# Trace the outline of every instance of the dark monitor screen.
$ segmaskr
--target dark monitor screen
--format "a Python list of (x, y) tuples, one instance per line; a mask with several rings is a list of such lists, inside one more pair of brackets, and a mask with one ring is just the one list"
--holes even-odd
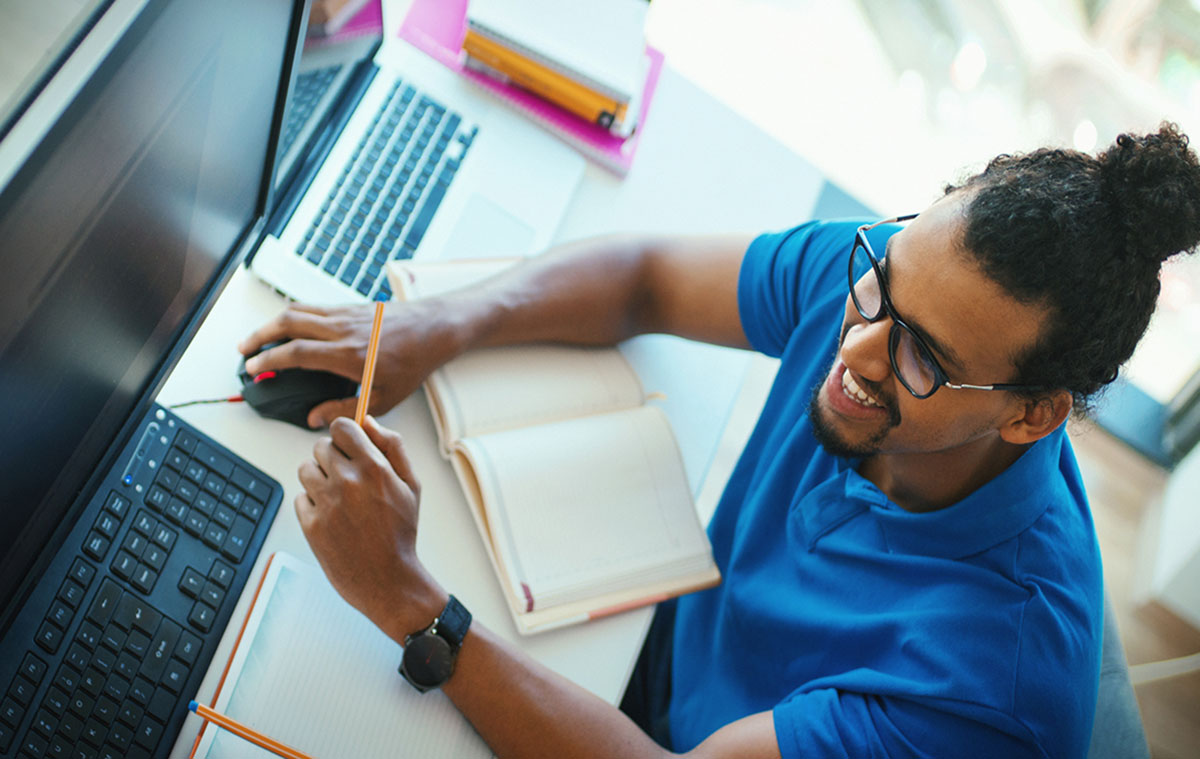
[(233, 266), (233, 259), (266, 209), (276, 107), (290, 62), (297, 2), (285, 0), (149, 0), (0, 193), (0, 610), (5, 608), (80, 499), (82, 489), (132, 416), (143, 413), (198, 322), (205, 303)]

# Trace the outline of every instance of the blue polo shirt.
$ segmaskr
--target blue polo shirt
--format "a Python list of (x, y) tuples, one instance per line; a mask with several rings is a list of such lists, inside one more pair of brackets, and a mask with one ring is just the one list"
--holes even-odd
[[(1063, 427), (1033, 445), (1008, 469), (956, 505), (930, 513), (907, 513), (856, 472), (857, 462), (831, 456), (814, 440), (806, 410), (814, 387), (821, 382), (837, 347), (847, 294), (846, 265), (856, 223), (812, 223), (756, 239), (746, 253), (738, 284), (741, 321), (754, 348), (782, 360), (766, 405), (709, 526), (710, 538), (725, 581), (717, 588), (679, 599), (675, 626), (670, 724), (675, 750), (688, 751), (716, 730), (746, 715), (771, 709), (783, 757), (1083, 757), (1087, 751), (1097, 694), (1102, 616), (1101, 562), (1081, 478)], [(872, 242), (880, 252), (890, 231), (881, 227)]]

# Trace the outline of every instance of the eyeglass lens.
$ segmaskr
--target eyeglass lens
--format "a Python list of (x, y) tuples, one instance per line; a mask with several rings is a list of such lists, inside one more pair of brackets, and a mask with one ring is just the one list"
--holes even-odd
[[(926, 397), (935, 389), (937, 375), (932, 358), (907, 326), (894, 321), (889, 340), (889, 352), (891, 361), (904, 385), (917, 397)], [(871, 322), (878, 320), (885, 311), (881, 285), (876, 268), (872, 264), (870, 255), (862, 245), (856, 242), (852, 255), (850, 267), (852, 300), (861, 316)]]

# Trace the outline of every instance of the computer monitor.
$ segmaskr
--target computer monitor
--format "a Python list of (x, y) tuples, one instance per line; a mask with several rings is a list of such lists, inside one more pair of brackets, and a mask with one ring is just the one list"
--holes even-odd
[[(85, 502), (90, 486), (143, 415), (224, 282), (263, 228), (282, 110), (294, 63), (304, 3), (298, 0), (116, 0), (95, 26), (75, 55), (94, 55), (92, 63), (69, 61), (55, 77), (76, 77), (76, 83), (51, 82), (6, 136), (0, 155), (0, 632), (4, 629), (22, 594), (57, 547)], [(40, 118), (45, 128), (29, 127)]]

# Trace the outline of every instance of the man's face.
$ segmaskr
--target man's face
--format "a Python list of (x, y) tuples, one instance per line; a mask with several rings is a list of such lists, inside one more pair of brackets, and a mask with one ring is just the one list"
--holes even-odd
[[(885, 264), (887, 286), (898, 316), (924, 336), (951, 382), (977, 384), (1017, 381), (1014, 359), (1035, 342), (1046, 312), (1041, 306), (1021, 304), (979, 270), (968, 252), (960, 250), (964, 193), (956, 193), (937, 202), (889, 240)], [(864, 457), (876, 454), (908, 454), (947, 451), (991, 434), (1025, 406), (1022, 400), (1010, 392), (942, 388), (924, 400), (913, 397), (895, 376), (887, 351), (892, 320), (885, 317), (871, 324), (862, 318), (847, 295), (841, 343), (824, 381), (815, 389), (810, 409), (816, 438), (834, 455)]]

